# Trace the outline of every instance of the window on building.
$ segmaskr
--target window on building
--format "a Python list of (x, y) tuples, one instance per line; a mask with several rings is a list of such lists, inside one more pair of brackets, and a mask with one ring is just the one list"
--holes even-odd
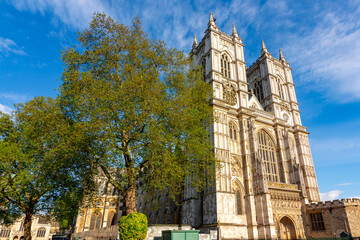
[(263, 90), (262, 81), (257, 81), (256, 83), (255, 81), (254, 88), (254, 92), (258, 100), (261, 102), (264, 98)]
[(229, 125), (229, 135), (231, 140), (237, 140), (237, 133), (236, 128), (233, 122), (230, 122)]
[(6, 229), (1, 229), (0, 233), (0, 237), (3, 238), (9, 238), (11, 231), (11, 229), (4, 228)]
[(230, 78), (230, 62), (228, 56), (225, 54), (224, 53), (221, 57), (221, 72), (224, 77)]
[(22, 221), (20, 225), (19, 231), (22, 232), (24, 231), (24, 221)]
[(264, 131), (259, 131), (258, 134), (258, 153), (264, 164), (265, 172), (267, 180), (273, 182), (279, 182), (279, 177), (277, 164), (275, 144), (274, 143), (268, 134)]
[(239, 215), (243, 214), (242, 205), (242, 196), (239, 190), (235, 192), (237, 193), (235, 195), (236, 199), (236, 213)]
[(91, 216), (90, 226), (90, 230), (94, 230), (95, 228), (97, 229), (101, 227), (101, 213), (97, 212), (94, 212)]
[(207, 59), (203, 58), (201, 64), (203, 72), (203, 80), (206, 80), (206, 60)]
[(321, 231), (325, 230), (325, 227), (322, 214), (323, 213), (320, 212), (316, 213), (310, 213), (310, 217), (312, 229), (312, 231)]
[(115, 225), (115, 212), (110, 212), (108, 216), (107, 224), (107, 228), (108, 227)]
[(46, 233), (46, 229), (43, 227), (42, 227), (38, 229), (37, 233), (37, 237), (42, 238), (44, 238)]

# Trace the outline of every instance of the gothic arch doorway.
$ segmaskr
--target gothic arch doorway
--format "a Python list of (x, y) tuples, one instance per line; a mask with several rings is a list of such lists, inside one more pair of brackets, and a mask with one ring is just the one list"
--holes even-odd
[(295, 227), (292, 220), (289, 218), (285, 216), (286, 217), (281, 218), (280, 223), (280, 237), (281, 239), (285, 239), (289, 240), (296, 239), (296, 234)]

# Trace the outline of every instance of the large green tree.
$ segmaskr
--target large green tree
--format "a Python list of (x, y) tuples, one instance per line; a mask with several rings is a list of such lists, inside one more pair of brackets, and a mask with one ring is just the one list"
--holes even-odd
[(173, 198), (181, 193), (185, 182), (200, 191), (207, 184), (206, 177), (214, 174), (216, 163), (210, 138), (210, 127), (213, 122), (213, 114), (209, 101), (212, 95), (211, 86), (203, 81), (200, 69), (194, 70), (190, 65), (190, 60), (183, 52), (167, 47), (164, 42), (151, 40), (142, 29), (139, 19), (135, 18), (130, 26), (125, 26), (102, 14), (96, 14), (89, 27), (79, 34), (79, 47), (65, 49), (62, 56), (65, 67), (62, 77), (62, 84), (60, 91), (63, 109), (66, 115), (76, 122), (87, 122), (91, 133), (97, 136), (97, 144), (92, 145), (92, 151), (96, 152), (96, 162), (110, 181), (122, 194), (125, 200), (126, 214), (136, 212), (136, 191), (137, 183), (141, 183), (142, 189), (148, 192), (153, 190), (166, 191)]
[[(10, 224), (24, 214), (25, 240), (31, 240), (31, 225), (34, 214), (45, 214), (56, 213), (55, 205), (59, 209), (60, 205), (67, 201), (75, 212), (81, 196), (87, 194), (86, 190), (92, 188), (84, 188), (83, 185), (90, 186), (92, 172), (91, 161), (88, 150), (91, 138), (90, 134), (84, 134), (84, 126), (72, 122), (63, 115), (55, 99), (39, 97), (25, 103), (17, 105), (11, 116), (0, 112), (0, 223), (5, 224)], [(71, 220), (73, 214), (62, 213), (58, 218), (64, 222)], [(72, 197), (75, 193), (76, 197)]]

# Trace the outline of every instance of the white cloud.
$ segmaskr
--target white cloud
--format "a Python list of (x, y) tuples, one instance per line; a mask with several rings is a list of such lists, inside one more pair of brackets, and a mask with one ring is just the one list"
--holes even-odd
[(21, 48), (12, 40), (7, 38), (4, 38), (0, 37), (0, 56), (3, 55), (7, 55), (11, 53), (13, 53), (19, 55), (26, 55), (25, 51)]
[(21, 102), (26, 100), (27, 98), (28, 100), (28, 96), (23, 94), (15, 93), (0, 92), (0, 97), (1, 99), (5, 99), (17, 102)]
[[(213, 0), (185, 1), (176, 0), (172, 1), (161, 0), (157, 1), (143, 0), (124, 1), (84, 0), (69, 0), (65, 1), (55, 0), (6, 0), (10, 3), (17, 9), (21, 11), (28, 11), (44, 15), (50, 13), (53, 25), (65, 24), (65, 26), (78, 30), (85, 28), (88, 24), (92, 17), (94, 12), (104, 12), (120, 22), (128, 25), (134, 16), (139, 15), (142, 21), (144, 28), (147, 32), (151, 32), (154, 38), (164, 40), (171, 46), (187, 51), (189, 51), (192, 44), (194, 34), (196, 33), (200, 39), (207, 26), (210, 10), (214, 12), (224, 26), (224, 31), (231, 31), (232, 22), (239, 19), (244, 26), (240, 29), (239, 33), (245, 35), (247, 26), (251, 20), (259, 22), (255, 15), (259, 15), (258, 4), (248, 0), (234, 0), (221, 4), (219, 4)], [(51, 31), (48, 36), (55, 36), (59, 34), (55, 31)], [(287, 7), (280, 3), (277, 5), (282, 8)]]
[(318, 85), (315, 91), (322, 92), (329, 99), (336, 100), (342, 102), (360, 101), (360, 70), (359, 66), (360, 58), (360, 18), (358, 13), (359, 7), (354, 6), (354, 11), (348, 12), (341, 12), (337, 10), (325, 10), (319, 14), (320, 19), (315, 27), (309, 26), (301, 31), (298, 31), (284, 40), (287, 42), (286, 51), (292, 60), (292, 66), (296, 65), (296, 71), (301, 74), (301, 81), (306, 84), (313, 83)]
[[(343, 102), (360, 101), (360, 40), (360, 5), (355, 1), (349, 3), (351, 10), (343, 8), (332, 8), (325, 4), (303, 5), (301, 9), (297, 4), (282, 0), (269, 0), (262, 4), (258, 1), (244, 0), (233, 0), (218, 4), (215, 0), (183, 1), (177, 0), (171, 1), (161, 0), (157, 1), (141, 0), (126, 1), (84, 0), (69, 0), (65, 1), (55, 0), (6, 0), (19, 10), (39, 13), (44, 15), (50, 13), (54, 25), (62, 24), (73, 29), (80, 30), (87, 26), (94, 12), (104, 12), (122, 23), (129, 24), (133, 16), (140, 15), (145, 31), (151, 33), (151, 37), (164, 40), (171, 46), (184, 50), (189, 52), (195, 33), (201, 39), (207, 24), (210, 11), (213, 11), (218, 21), (217, 23), (221, 30), (230, 34), (232, 23), (236, 23), (240, 37), (246, 38), (249, 33), (254, 34), (254, 29), (259, 38), (269, 38), (283, 49), (285, 55), (292, 65), (297, 76), (297, 83), (303, 84), (315, 83), (317, 87), (313, 89), (323, 94), (329, 99)], [(60, 30), (49, 32), (49, 36), (64, 35)], [(311, 21), (304, 20), (308, 16)], [(303, 15), (296, 15), (301, 11)]]
[(65, 1), (57, 0), (8, 0), (13, 5), (19, 10), (25, 10), (30, 11), (34, 13), (39, 13), (43, 15), (48, 12), (51, 12), (53, 15), (52, 23), (56, 24), (60, 21), (68, 26), (76, 29), (80, 29), (85, 27), (91, 19), (94, 12), (100, 12), (111, 13), (110, 8), (107, 2), (103, 1), (95, 0), (69, 0)]
[(351, 150), (356, 150), (360, 151), (360, 138), (358, 137), (348, 137), (340, 138), (342, 137), (338, 137), (336, 138), (316, 139), (312, 139), (311, 142), (311, 146), (314, 150), (318, 151), (329, 152), (333, 153), (334, 152), (342, 152)]
[(5, 105), (1, 104), (0, 105), (0, 111), (4, 113), (9, 114), (13, 111), (13, 109)]
[(339, 184), (335, 184), (338, 186), (349, 186), (354, 184), (352, 183), (343, 183)]
[(331, 201), (337, 199), (338, 199), (339, 195), (344, 192), (338, 190), (333, 190), (328, 192), (322, 193), (320, 193), (320, 197), (322, 201)]

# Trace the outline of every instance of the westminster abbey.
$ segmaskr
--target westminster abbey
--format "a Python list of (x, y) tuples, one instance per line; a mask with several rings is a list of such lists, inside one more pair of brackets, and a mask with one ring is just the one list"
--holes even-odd
[[(214, 95), (212, 104), (216, 118), (212, 130), (216, 157), (221, 160), (223, 164), (216, 177), (214, 186), (210, 187), (201, 193), (192, 190), (190, 186), (186, 186), (181, 212), (177, 212), (174, 205), (155, 211), (144, 209), (149, 203), (141, 199), (137, 205), (138, 211), (143, 212), (148, 216), (149, 224), (186, 224), (202, 232), (217, 231), (217, 239), (285, 239), (330, 238), (344, 236), (360, 237), (360, 199), (349, 199), (321, 202), (317, 181), (306, 128), (302, 123), (290, 66), (280, 50), (278, 59), (270, 55), (263, 41), (259, 59), (247, 68), (244, 56), (244, 45), (234, 25), (231, 36), (220, 31), (211, 13), (203, 39), (198, 42), (196, 36), (190, 54), (194, 64), (204, 66), (204, 80), (212, 85)], [(98, 217), (92, 218), (93, 210), (88, 209), (84, 217), (78, 216), (77, 232), (86, 231), (98, 225), (102, 228), (112, 225), (115, 208), (107, 207), (106, 201), (98, 206), (103, 210)], [(99, 223), (96, 222), (89, 219), (99, 219)], [(86, 214), (90, 216), (86, 221)]]
[(183, 222), (202, 228), (217, 227), (219, 236), (224, 239), (294, 239), (332, 237), (352, 232), (353, 236), (360, 236), (360, 230), (357, 226), (360, 221), (359, 199), (346, 199), (323, 203), (320, 199), (318, 186), (306, 128), (302, 123), (290, 66), (280, 49), (278, 59), (270, 55), (263, 41), (259, 59), (247, 68), (244, 56), (244, 46), (234, 26), (231, 36), (220, 31), (211, 13), (204, 37), (199, 43), (195, 37), (191, 53), (195, 65), (203, 65), (205, 81), (212, 85), (214, 94), (212, 102), (216, 119), (213, 129), (213, 141), (217, 158), (224, 163), (216, 178), (216, 187), (209, 189), (202, 194), (188, 194), (188, 199), (184, 205)]

